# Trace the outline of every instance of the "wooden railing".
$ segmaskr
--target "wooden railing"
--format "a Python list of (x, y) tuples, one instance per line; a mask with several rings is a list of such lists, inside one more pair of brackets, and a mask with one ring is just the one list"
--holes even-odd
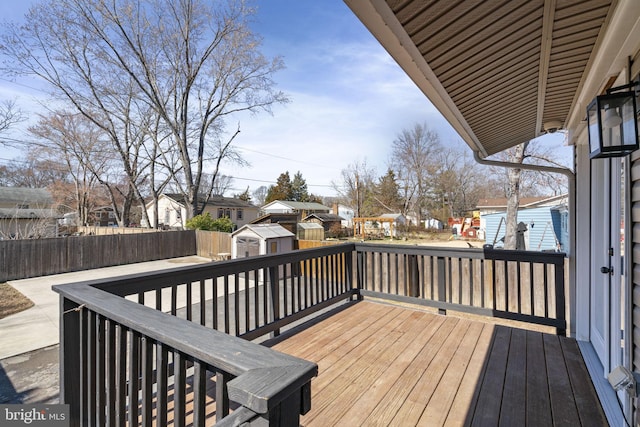
[(269, 334), (278, 335), (283, 328), (344, 300), (371, 296), (432, 306), (442, 310), (458, 310), (556, 327), (560, 335), (566, 330), (564, 291), (563, 254), (504, 251), (467, 250), (366, 244), (343, 244), (333, 246), (177, 268), (159, 273), (134, 275), (114, 279), (53, 287), (61, 297), (61, 401), (70, 404), (73, 425), (103, 425), (109, 421), (148, 424), (204, 425), (214, 411), (217, 422), (222, 425), (260, 418), (272, 425), (297, 425), (300, 416), (310, 409), (310, 379), (317, 374), (317, 365), (278, 353), (249, 341)]
[(558, 335), (566, 335), (566, 320), (564, 266), (565, 254), (557, 253), (484, 249), (459, 249), (357, 244), (357, 285), (361, 295), (378, 297), (411, 302), (438, 308), (442, 312), (453, 310), (555, 327)]
[[(172, 420), (178, 425), (203, 425), (213, 410), (220, 425), (233, 425), (240, 420), (263, 418), (271, 425), (297, 425), (299, 417), (310, 409), (310, 379), (317, 374), (317, 366), (247, 341), (270, 333), (277, 335), (282, 327), (342, 300), (351, 298), (356, 290), (351, 286), (353, 245), (342, 245), (277, 255), (241, 259), (173, 269), (160, 273), (133, 275), (113, 279), (53, 287), (61, 296), (61, 401), (69, 403), (74, 425), (136, 424), (163, 425)], [(239, 406), (230, 415), (230, 408), (234, 403)], [(215, 396), (206, 390), (212, 390), (215, 382)]]

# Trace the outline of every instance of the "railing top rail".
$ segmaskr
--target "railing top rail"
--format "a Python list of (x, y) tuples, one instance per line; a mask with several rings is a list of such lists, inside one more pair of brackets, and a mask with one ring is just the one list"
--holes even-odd
[(430, 246), (363, 243), (355, 243), (355, 250), (362, 252), (386, 252), (391, 253), (414, 254), (433, 256), (457, 258), (487, 259), (543, 263), (561, 264), (566, 257), (566, 253), (556, 252), (526, 251), (482, 248), (457, 248)]
[(562, 265), (566, 257), (566, 253), (558, 252), (526, 251), (518, 250), (493, 249), (484, 249), (484, 255), (486, 259), (529, 262), (545, 263)]
[(221, 277), (226, 275), (278, 266), (284, 263), (294, 263), (314, 258), (344, 253), (351, 253), (354, 249), (354, 245), (350, 243), (314, 248), (274, 254), (270, 254), (208, 263), (198, 265), (178, 267), (155, 272), (138, 273), (111, 278), (82, 282), (96, 288), (101, 289), (113, 294), (123, 296), (135, 293), (158, 289), (180, 283), (187, 283), (214, 277)]
[(430, 246), (410, 245), (386, 244), (363, 243), (356, 243), (355, 247), (357, 251), (366, 252), (382, 252), (425, 255), (430, 256), (440, 256), (458, 258), (470, 258), (479, 259), (483, 258), (483, 250), (478, 248), (457, 248)]
[(318, 365), (218, 331), (158, 311), (97, 289), (85, 283), (74, 284), (53, 286), (53, 290), (62, 296), (103, 316), (164, 344), (200, 361), (237, 377), (228, 383), (230, 396), (239, 403), (259, 413), (264, 413), (281, 401), (283, 392), (304, 385), (317, 374)]

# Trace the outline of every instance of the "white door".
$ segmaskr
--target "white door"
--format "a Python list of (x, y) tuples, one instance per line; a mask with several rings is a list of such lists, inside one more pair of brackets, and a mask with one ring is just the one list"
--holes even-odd
[(591, 342), (602, 364), (604, 377), (617, 366), (623, 364), (624, 357), (623, 348), (622, 324), (623, 320), (622, 302), (624, 283), (624, 227), (625, 207), (624, 186), (625, 178), (625, 161), (615, 158), (613, 159), (598, 159), (591, 162), (592, 181), (591, 186), (591, 303), (590, 336)]

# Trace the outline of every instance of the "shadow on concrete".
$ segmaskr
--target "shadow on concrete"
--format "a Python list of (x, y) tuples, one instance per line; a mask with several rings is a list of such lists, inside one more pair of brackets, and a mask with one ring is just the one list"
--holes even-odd
[(59, 346), (56, 345), (0, 360), (0, 404), (53, 404), (59, 402), (59, 383), (58, 379), (59, 373), (58, 363), (59, 357)]

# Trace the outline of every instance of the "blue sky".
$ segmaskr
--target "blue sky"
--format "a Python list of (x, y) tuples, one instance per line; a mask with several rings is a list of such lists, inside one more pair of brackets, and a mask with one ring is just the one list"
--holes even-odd
[[(230, 193), (241, 192), (249, 186), (251, 191), (260, 186), (273, 184), (281, 173), (288, 171), (292, 177), (299, 170), (307, 182), (310, 192), (321, 195), (335, 195), (331, 182), (340, 182), (340, 172), (351, 164), (366, 161), (381, 177), (386, 171), (392, 142), (403, 129), (411, 128), (417, 123), (424, 123), (439, 133), (444, 144), (465, 146), (449, 125), (341, 0), (263, 0), (255, 2), (258, 8), (253, 29), (263, 37), (263, 53), (270, 57), (279, 55), (283, 57), (286, 68), (274, 76), (279, 89), (288, 94), (292, 102), (283, 106), (274, 106), (273, 115), (265, 114), (239, 117), (241, 132), (236, 141), (236, 145), (250, 165), (242, 168), (227, 166), (222, 171), (236, 178)], [(1, 99), (15, 99), (25, 112), (35, 110), (44, 93), (29, 88), (38, 84), (14, 85), (0, 77)], [(27, 10), (29, 2), (0, 0), (0, 15), (5, 20), (19, 20)], [(0, 163), (18, 154), (0, 146)], [(25, 133), (17, 129), (12, 136), (17, 139), (27, 138)], [(228, 129), (235, 129), (236, 123), (227, 122)]]
[(251, 167), (237, 171), (236, 187), (257, 187), (261, 183), (244, 180), (251, 179), (274, 181), (279, 174), (288, 170), (292, 176), (299, 169), (308, 183), (311, 193), (332, 195), (331, 181), (340, 182), (340, 171), (352, 163), (365, 161), (382, 175), (386, 172), (391, 143), (401, 131), (418, 123), (426, 123), (441, 134), (443, 140), (462, 142), (442, 117), (341, 0), (321, 1), (304, 0), (298, 1), (271, 0), (259, 2), (255, 30), (264, 37), (263, 52), (268, 55), (281, 55), (287, 68), (274, 76), (279, 88), (289, 95), (292, 103), (275, 107), (273, 116), (263, 115), (246, 119), (241, 124), (242, 130), (238, 145), (251, 163)]

